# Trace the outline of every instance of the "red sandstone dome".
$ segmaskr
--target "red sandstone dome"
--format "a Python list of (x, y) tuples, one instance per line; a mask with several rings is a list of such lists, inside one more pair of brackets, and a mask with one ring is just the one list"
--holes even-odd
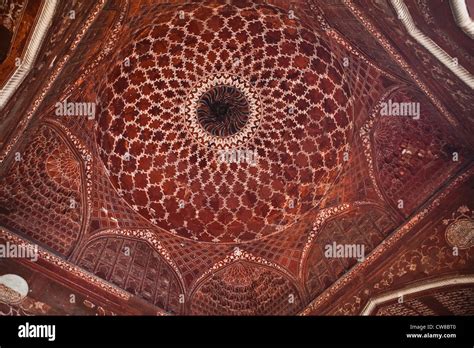
[[(326, 0), (142, 0), (50, 1), (0, 0), (0, 16), (6, 59), (0, 66), (0, 166), (0, 248), (9, 251), (0, 263), (0, 315), (166, 315), (345, 315), (474, 315), (474, 237), (474, 130), (472, 80), (466, 72), (474, 72), (472, 41), (450, 1)], [(298, 341), (299, 336), (286, 327), (288, 341)], [(24, 292), (25, 281), (29, 291), (22, 301), (12, 293)], [(228, 163), (236, 153), (245, 155), (240, 163)], [(57, 112), (56, 103), (67, 104), (68, 112)], [(17, 56), (35, 58), (15, 66)], [(188, 334), (194, 344), (199, 335)], [(405, 293), (403, 304), (396, 298)], [(172, 342), (181, 337), (167, 335)]]
[[(96, 134), (101, 157), (114, 186), (132, 208), (157, 226), (171, 233), (197, 240), (211, 242), (231, 242), (252, 240), (281, 230), (294, 222), (311, 209), (316, 208), (341, 170), (343, 153), (347, 151), (352, 128), (352, 108), (349, 84), (340, 63), (330, 49), (331, 45), (322, 30), (314, 30), (294, 16), (273, 6), (240, 2), (233, 5), (209, 3), (191, 4), (180, 6), (159, 5), (142, 17), (153, 22), (147, 22), (139, 16), (130, 25), (129, 36), (125, 38), (108, 73), (98, 85), (100, 112)], [(222, 160), (222, 151), (244, 151), (255, 154), (255, 163), (230, 163)]]

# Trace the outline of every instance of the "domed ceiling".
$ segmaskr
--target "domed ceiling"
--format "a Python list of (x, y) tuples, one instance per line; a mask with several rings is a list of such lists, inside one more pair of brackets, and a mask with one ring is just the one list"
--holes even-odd
[[(0, 81), (8, 78), (11, 70), (21, 75), (6, 87), (0, 85), (0, 246), (7, 243), (38, 248), (37, 261), (0, 258), (0, 276), (13, 273), (26, 281), (30, 290), (21, 303), (0, 301), (0, 314), (171, 315), (340, 315), (412, 313), (416, 305), (420, 314), (472, 312), (466, 299), (472, 292), (474, 261), (472, 250), (474, 153), (471, 75), (473, 64), (470, 37), (456, 21), (448, 2), (369, 0), (324, 1), (320, 0), (217, 0), (201, 1), (169, 0), (26, 1), (5, 0), (11, 49), (0, 69)], [(15, 52), (35, 46), (25, 39), (38, 25), (44, 29), (42, 43), (30, 67), (14, 67)], [(386, 114), (393, 105), (413, 106), (417, 115)], [(341, 246), (361, 251), (361, 255), (327, 253)], [(405, 21), (409, 16), (424, 38), (416, 37)], [(15, 290), (0, 286), (0, 300), (11, 295)], [(406, 293), (407, 303), (399, 304), (392, 294)], [(72, 290), (77, 295), (74, 305), (69, 301)], [(446, 57), (457, 57), (455, 67)]]
[(293, 15), (276, 7), (242, 2), (231, 5), (222, 3), (156, 7), (136, 17), (129, 25), (124, 46), (118, 49), (109, 71), (98, 86), (100, 114), (98, 120), (97, 139), (101, 157), (116, 188), (136, 211), (153, 223), (167, 231), (196, 240), (212, 242), (247, 241), (268, 235), (284, 228), (318, 205), (342, 168), (343, 153), (347, 151), (352, 129), (353, 110), (348, 78), (330, 47), (327, 37), (305, 25)]

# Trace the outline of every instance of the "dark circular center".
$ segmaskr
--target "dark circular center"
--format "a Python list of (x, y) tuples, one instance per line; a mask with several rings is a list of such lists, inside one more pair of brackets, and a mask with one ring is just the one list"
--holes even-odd
[(244, 127), (248, 120), (250, 111), (248, 103), (243, 93), (233, 86), (222, 85), (214, 87), (202, 95), (199, 102), (197, 113), (198, 121), (206, 131), (212, 135), (219, 136), (229, 136), (237, 133)]
[(231, 105), (229, 103), (221, 101), (217, 101), (210, 105), (210, 109), (211, 117), (212, 117), (218, 122), (222, 122), (226, 120), (224, 119), (229, 118)]

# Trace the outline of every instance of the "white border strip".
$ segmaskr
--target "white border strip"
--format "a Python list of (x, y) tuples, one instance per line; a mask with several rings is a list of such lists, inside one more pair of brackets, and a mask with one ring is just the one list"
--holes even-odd
[(392, 5), (396, 11), (399, 18), (411, 36), (434, 56), (460, 79), (472, 89), (474, 89), (474, 76), (457, 62), (457, 60), (452, 57), (441, 48), (434, 41), (419, 30), (416, 26), (410, 14), (408, 9), (403, 0), (390, 0)]
[(474, 21), (470, 16), (467, 7), (466, 0), (450, 0), (450, 4), (456, 24), (472, 39), (474, 39)]
[(58, 2), (58, 0), (44, 0), (42, 5), (41, 12), (37, 20), (33, 31), (27, 44), (27, 47), (22, 59), (21, 63), (0, 91), (0, 110), (2, 109), (24, 80), (26, 76), (31, 70), (47, 32), (51, 24)]
[(467, 276), (459, 276), (448, 278), (427, 281), (413, 286), (409, 286), (399, 290), (380, 295), (374, 298), (370, 299), (362, 311), (360, 315), (366, 316), (371, 315), (377, 306), (388, 301), (407, 295), (416, 293), (431, 289), (444, 287), (452, 285), (474, 284), (474, 275), (469, 275)]
[(133, 295), (127, 291), (110, 282), (109, 282), (90, 272), (76, 265), (33, 242), (8, 230), (7, 228), (0, 226), (0, 240), (4, 240), (8, 242), (12, 242), (17, 245), (24, 246), (38, 251), (38, 260), (40, 259), (71, 274), (75, 277), (77, 277), (86, 282), (88, 282), (110, 293), (123, 299), (128, 300)]

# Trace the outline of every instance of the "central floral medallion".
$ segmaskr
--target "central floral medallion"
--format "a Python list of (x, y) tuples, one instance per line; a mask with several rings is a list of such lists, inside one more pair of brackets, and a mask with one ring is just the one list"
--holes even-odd
[(197, 84), (193, 89), (185, 109), (186, 120), (190, 131), (202, 145), (223, 148), (242, 146), (252, 135), (258, 127), (260, 119), (260, 103), (257, 95), (250, 84), (244, 82), (236, 75), (213, 75)]

